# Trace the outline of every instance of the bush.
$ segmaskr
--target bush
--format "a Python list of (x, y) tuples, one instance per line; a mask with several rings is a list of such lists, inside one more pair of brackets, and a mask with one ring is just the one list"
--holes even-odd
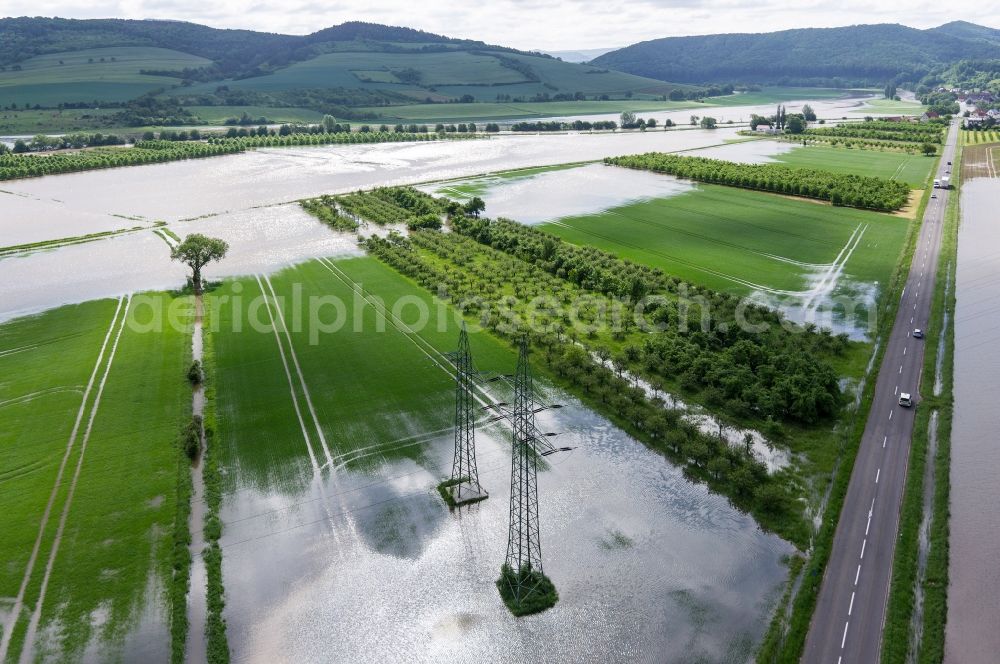
[[(500, 577), (496, 583), (504, 603), (514, 616), (523, 616), (541, 612), (555, 605), (558, 600), (558, 594), (553, 583), (544, 573), (525, 564), (516, 574), (510, 566), (505, 564), (502, 568)], [(515, 590), (519, 585), (521, 590), (521, 596), (517, 598)]]
[(188, 458), (194, 460), (198, 455), (201, 449), (202, 419), (200, 415), (193, 415), (191, 420), (183, 429), (181, 439), (184, 451)]
[(204, 378), (202, 366), (200, 360), (195, 359), (192, 363), (187, 373), (188, 380), (194, 385), (199, 385), (203, 382)]

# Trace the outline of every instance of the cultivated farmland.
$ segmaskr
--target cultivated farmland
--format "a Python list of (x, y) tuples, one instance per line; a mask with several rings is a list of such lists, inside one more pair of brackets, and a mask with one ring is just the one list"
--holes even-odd
[(190, 354), (190, 338), (183, 328), (143, 331), (156, 315), (164, 317), (173, 298), (157, 294), (67, 307), (0, 326), (1, 408), (4, 424), (0, 434), (4, 473), (0, 478), (0, 499), (8, 508), (0, 518), (5, 535), (0, 545), (6, 564), (0, 572), (7, 613), (2, 642), (4, 653), (13, 659), (25, 647), (38, 658), (80, 658), (87, 649), (106, 659), (138, 657), (142, 653), (165, 653), (169, 648), (168, 616), (175, 514), (178, 508), (179, 426), (190, 407), (190, 390), (183, 376)]
[(886, 152), (873, 150), (838, 148), (819, 145), (808, 145), (772, 157), (777, 161), (790, 166), (801, 168), (820, 169), (837, 173), (844, 173), (898, 180), (917, 188), (922, 188), (927, 182), (931, 169), (934, 165), (934, 159), (923, 155), (900, 152)]
[(6, 106), (13, 103), (19, 106), (39, 104), (51, 108), (63, 102), (122, 101), (137, 97), (151, 90), (179, 83), (179, 79), (145, 74), (141, 74), (140, 70), (168, 70), (173, 71), (204, 66), (211, 63), (203, 58), (168, 49), (145, 47), (110, 47), (36, 56), (21, 63), (18, 69), (10, 68), (0, 74), (0, 105)]

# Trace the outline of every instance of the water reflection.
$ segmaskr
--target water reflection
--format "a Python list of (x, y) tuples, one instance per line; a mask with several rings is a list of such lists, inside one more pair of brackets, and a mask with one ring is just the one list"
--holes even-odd
[(234, 658), (241, 661), (356, 661), (530, 661), (575, 662), (584, 656), (595, 661), (667, 661), (675, 659), (741, 660), (763, 632), (768, 616), (766, 604), (786, 576), (780, 557), (792, 548), (777, 537), (762, 533), (752, 519), (732, 509), (725, 499), (685, 480), (679, 470), (575, 402), (567, 408), (540, 414), (540, 428), (564, 432), (559, 441), (577, 449), (549, 458), (550, 468), (540, 476), (542, 543), (546, 569), (561, 593), (559, 605), (543, 614), (516, 621), (505, 609), (493, 584), (505, 551), (509, 494), (509, 442), (504, 431), (495, 427), (479, 436), (480, 476), (492, 496), (485, 503), (450, 514), (433, 488), (451, 462), (451, 436), (447, 432), (426, 442), (423, 461), (388, 462), (367, 472), (343, 471), (298, 491), (237, 487), (223, 503), (227, 619)]
[(1000, 547), (1000, 512), (986, 507), (996, 505), (1000, 499), (996, 478), (1000, 470), (1000, 450), (994, 433), (1000, 426), (1000, 411), (996, 406), (997, 376), (1000, 372), (1000, 355), (995, 348), (1000, 321), (1000, 309), (996, 305), (996, 284), (1000, 278), (1000, 263), (997, 259), (997, 247), (1000, 243), (1000, 226), (996, 222), (996, 204), (1000, 197), (1000, 179), (976, 179), (962, 184), (962, 222), (959, 233), (956, 284), (954, 391), (955, 407), (952, 435), (948, 608), (946, 643), (946, 662), (992, 661), (1000, 649), (1000, 633), (996, 629), (996, 598), (1000, 592), (1000, 571), (995, 564), (995, 553)]

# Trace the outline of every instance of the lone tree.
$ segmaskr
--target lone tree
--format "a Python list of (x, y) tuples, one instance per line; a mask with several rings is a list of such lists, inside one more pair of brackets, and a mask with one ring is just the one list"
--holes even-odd
[(937, 147), (931, 143), (926, 142), (922, 144), (921, 149), (922, 153), (927, 156), (934, 156), (937, 152)]
[(229, 246), (224, 240), (212, 238), (199, 234), (191, 234), (186, 237), (183, 242), (174, 247), (171, 253), (171, 258), (184, 263), (190, 267), (193, 273), (191, 278), (192, 286), (196, 294), (200, 294), (202, 290), (202, 285), (201, 271), (209, 262), (222, 259), (227, 253)]
[(476, 196), (469, 200), (464, 206), (464, 210), (467, 216), (476, 217), (477, 219), (484, 210), (485, 212), (486, 205), (482, 198)]

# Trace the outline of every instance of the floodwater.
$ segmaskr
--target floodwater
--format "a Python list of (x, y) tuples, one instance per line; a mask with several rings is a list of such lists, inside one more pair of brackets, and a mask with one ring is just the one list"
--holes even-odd
[[(517, 168), (602, 159), (607, 156), (652, 151), (686, 150), (718, 144), (735, 137), (734, 129), (642, 133), (529, 135), (504, 136), (475, 140), (260, 149), (240, 154), (196, 160), (85, 172), (6, 182), (0, 188), (23, 199), (14, 226), (30, 225), (39, 231), (27, 241), (38, 241), (92, 232), (93, 216), (117, 214), (149, 221), (172, 221), (250, 209), (328, 193), (339, 193), (382, 185), (409, 184)], [(0, 247), (16, 243), (0, 241)], [(50, 215), (58, 216), (57, 220), (45, 220)]]
[[(39, 251), (0, 259), (0, 321), (64, 304), (114, 296), (126, 292), (179, 288), (184, 284), (187, 267), (170, 260), (170, 246), (158, 235), (148, 230), (86, 243)], [(205, 268), (206, 278), (211, 279), (279, 269), (308, 258), (323, 256), (360, 255), (360, 250), (350, 236), (334, 233), (295, 204), (222, 214), (214, 217), (168, 224), (167, 228), (181, 236), (196, 232), (222, 238), (231, 245), (226, 260)]]
[(569, 216), (588, 214), (647, 199), (667, 197), (693, 190), (695, 186), (690, 182), (643, 171), (636, 171), (597, 164), (589, 164), (583, 166), (520, 176), (487, 176), (465, 180), (457, 183), (439, 183), (420, 187), (425, 191), (462, 200), (464, 194), (453, 187), (460, 186), (485, 199), (488, 216), (512, 218), (529, 226)]
[[(800, 112), (804, 104), (809, 104), (820, 118), (833, 118), (852, 117), (849, 113), (854, 110), (862, 108), (866, 100), (875, 96), (820, 100), (804, 100), (781, 102), (770, 104), (734, 106), (713, 106), (708, 104), (685, 109), (662, 111), (640, 111), (635, 114), (644, 119), (656, 118), (661, 128), (668, 118), (679, 127), (691, 127), (691, 116), (702, 116), (714, 117), (721, 127), (728, 123), (748, 123), (753, 115), (769, 116), (774, 114), (777, 106), (782, 104), (790, 114)], [(553, 121), (572, 122), (576, 120), (589, 121), (618, 120), (619, 113), (603, 113), (562, 116), (547, 118), (534, 117), (504, 121), (503, 125), (521, 121)]]
[(160, 221), (179, 234), (204, 232), (223, 237), (234, 246), (227, 258), (209, 270), (210, 278), (276, 269), (297, 260), (356, 251), (351, 242), (328, 231), (294, 205), (281, 205), (306, 197), (383, 185), (419, 183), (512, 169), (600, 159), (604, 157), (650, 151), (690, 150), (721, 144), (736, 137), (734, 128), (713, 130), (602, 134), (517, 135), (478, 140), (268, 149), (208, 159), (93, 171), (6, 182), (0, 186), (0, 247), (55, 240), (98, 232), (138, 227), (142, 230), (95, 241), (0, 259), (0, 320), (64, 304), (140, 290), (182, 285), (184, 270), (168, 260), (168, 244), (149, 231)]
[[(663, 199), (695, 191), (699, 185), (673, 176), (608, 166), (598, 163), (538, 172), (508, 173), (433, 183), (419, 187), (427, 192), (460, 200), (476, 195), (485, 200), (488, 216), (510, 218), (529, 225), (548, 223), (560, 224), (561, 220), (599, 213), (651, 199)], [(783, 312), (789, 320), (802, 324), (811, 323), (831, 329), (835, 334), (845, 333), (853, 340), (870, 341), (871, 328), (870, 312), (874, 311), (879, 293), (878, 285), (853, 279), (850, 273), (850, 258), (863, 239), (866, 229), (859, 228), (832, 263), (824, 265), (796, 264), (795, 257), (775, 257), (800, 274), (801, 289), (793, 292), (770, 289), (767, 284), (754, 284), (755, 275), (736, 274), (730, 288), (757, 302)], [(797, 145), (771, 140), (750, 140), (688, 151), (684, 154), (748, 163), (767, 163), (775, 155), (798, 149)], [(835, 303), (850, 301), (855, 309), (849, 313)]]
[(226, 618), (234, 662), (432, 662), (577, 662), (581, 661), (636, 662), (703, 661), (745, 663), (762, 635), (788, 571), (780, 560), (793, 548), (776, 536), (763, 533), (751, 518), (731, 508), (726, 499), (686, 480), (680, 471), (586, 408), (571, 402), (567, 407), (539, 415), (540, 429), (560, 432), (559, 445), (576, 448), (546, 458), (548, 469), (539, 476), (540, 513), (544, 567), (560, 592), (559, 604), (542, 614), (515, 620), (503, 605), (494, 584), (504, 557), (508, 522), (510, 455), (509, 433), (496, 426), (478, 434), (480, 480), (490, 494), (489, 500), (451, 513), (433, 488), (449, 472), (453, 446), (450, 433), (426, 440), (419, 464), (411, 460), (383, 463), (371, 472), (340, 470), (299, 489), (275, 486), (264, 490), (256, 478), (236, 487), (224, 500), (224, 575), (227, 593)]
[(995, 352), (1000, 326), (1000, 310), (997, 306), (996, 285), (1000, 280), (1000, 261), (996, 252), (1000, 242), (1000, 227), (996, 220), (996, 203), (1000, 196), (1000, 179), (974, 179), (962, 185), (962, 222), (959, 233), (956, 287), (954, 390), (954, 411), (952, 438), (948, 614), (946, 633), (945, 661), (950, 664), (993, 661), (1000, 650), (1000, 633), (997, 629), (997, 598), (1000, 594), (1000, 569), (996, 564), (996, 554), (1000, 547), (1000, 515), (995, 506), (1000, 503), (1000, 449), (996, 433), (1000, 428), (1000, 411), (996, 408), (997, 378), (1000, 374), (1000, 353)]

